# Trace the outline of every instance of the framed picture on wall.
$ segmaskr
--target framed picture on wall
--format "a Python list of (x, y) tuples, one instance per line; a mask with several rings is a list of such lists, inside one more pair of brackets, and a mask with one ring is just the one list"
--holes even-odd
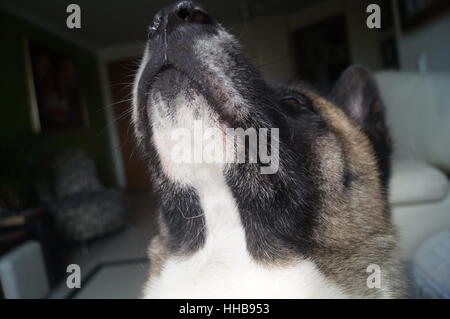
[(421, 25), (426, 23), (442, 14), (446, 12), (450, 9), (450, 1), (446, 0), (399, 0), (399, 6), (402, 29), (406, 31), (413, 29)]
[(87, 126), (87, 116), (85, 100), (83, 92), (80, 67), (77, 61), (72, 57), (39, 44), (29, 41), (25, 41), (25, 51), (27, 71), (27, 77), (32, 109), (32, 120), (35, 131), (61, 130), (68, 129), (79, 129)]
[(296, 30), (292, 33), (292, 45), (295, 51), (296, 62), (297, 66), (297, 75), (301, 78), (313, 84), (320, 90), (325, 92), (330, 91), (344, 70), (349, 66), (351, 61), (349, 44), (347, 30), (347, 17), (343, 14), (339, 14), (324, 19)]

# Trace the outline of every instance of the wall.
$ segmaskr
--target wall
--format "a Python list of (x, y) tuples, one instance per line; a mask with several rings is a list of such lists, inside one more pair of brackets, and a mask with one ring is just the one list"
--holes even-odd
[(427, 71), (432, 71), (446, 72), (450, 71), (450, 13), (442, 15), (426, 24), (404, 34), (400, 29), (398, 9), (394, 4), (395, 27), (386, 31), (371, 30), (366, 27), (367, 14), (366, 9), (368, 4), (376, 2), (375, 0), (326, 0), (305, 8), (300, 11), (268, 18), (258, 18), (248, 23), (234, 26), (231, 30), (240, 40), (247, 54), (265, 76), (278, 80), (285, 81), (291, 79), (295, 76), (295, 58), (292, 53), (289, 42), (289, 36), (292, 31), (305, 26), (313, 24), (331, 16), (344, 13), (347, 17), (350, 51), (352, 62), (365, 65), (374, 71), (382, 69), (380, 46), (382, 40), (390, 36), (395, 36), (398, 42), (399, 62), (402, 70), (418, 71), (418, 58), (425, 53), (427, 64)]
[(23, 130), (32, 130), (32, 124), (30, 114), (30, 105), (26, 77), (24, 47), (25, 38), (67, 54), (76, 58), (80, 65), (82, 73), (89, 120), (89, 127), (85, 129), (67, 130), (49, 133), (44, 133), (59, 147), (74, 146), (86, 149), (96, 162), (100, 177), (106, 185), (115, 185), (116, 181), (107, 130), (107, 124), (101, 92), (98, 61), (95, 55), (73, 45), (7, 13), (0, 11), (0, 31), (1, 51), (0, 68), (1, 72), (0, 83), (0, 132), (1, 136), (13, 135)]
[(381, 61), (379, 47), (379, 41), (383, 35), (380, 31), (366, 28), (366, 20), (368, 15), (366, 12), (367, 5), (374, 1), (331, 0), (319, 3), (306, 9), (288, 16), (289, 30), (295, 30), (321, 21), (329, 17), (340, 14), (345, 14), (347, 21), (347, 30), (350, 52), (352, 63), (362, 64), (374, 70), (381, 68)]
[(368, 4), (374, 2), (369, 0), (358, 1), (350, 0), (329, 0), (316, 3), (297, 12), (265, 18), (258, 18), (248, 23), (237, 25), (229, 30), (240, 39), (246, 53), (254, 64), (259, 68), (264, 75), (275, 80), (286, 81), (294, 78), (296, 73), (295, 66), (296, 61), (290, 46), (290, 34), (295, 30), (318, 22), (334, 15), (341, 14), (346, 14), (351, 59), (353, 63), (363, 64), (374, 70), (381, 69), (380, 41), (388, 35), (394, 34), (394, 30), (385, 32), (381, 32), (377, 30), (371, 30), (366, 27), (366, 21), (367, 17), (366, 8)]
[[(397, 26), (397, 35), (399, 43), (399, 52), (402, 70), (418, 71), (418, 60), (422, 55), (426, 55), (426, 71), (433, 72), (450, 72), (450, 12), (440, 16), (426, 24), (417, 27), (417, 28), (407, 32), (402, 32), (399, 23)], [(398, 11), (396, 7), (396, 14), (398, 18)]]

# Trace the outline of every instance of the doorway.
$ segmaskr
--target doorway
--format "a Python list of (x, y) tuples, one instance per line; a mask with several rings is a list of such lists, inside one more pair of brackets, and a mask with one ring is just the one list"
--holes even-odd
[(314, 85), (321, 90), (327, 92), (338, 79), (340, 75), (350, 64), (350, 51), (347, 36), (347, 24), (345, 15), (341, 14), (326, 19), (312, 25), (298, 29), (293, 34), (293, 45), (295, 56), (298, 77), (307, 81)]
[(112, 62), (108, 64), (109, 81), (114, 114), (119, 140), (126, 178), (126, 190), (130, 192), (134, 192), (151, 189), (151, 186), (146, 167), (139, 155), (135, 139), (131, 119), (131, 96), (132, 84), (137, 66), (136, 64), (137, 58), (128, 58), (123, 60)]

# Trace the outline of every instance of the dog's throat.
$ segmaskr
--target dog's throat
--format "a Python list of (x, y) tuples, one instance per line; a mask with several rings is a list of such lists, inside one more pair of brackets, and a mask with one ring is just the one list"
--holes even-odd
[(171, 195), (165, 194), (162, 201), (162, 216), (169, 233), (169, 244), (173, 250), (183, 254), (190, 255), (200, 250), (210, 247), (214, 247), (214, 249), (228, 251), (230, 247), (227, 246), (231, 238), (238, 243), (239, 249), (245, 249), (246, 243), (244, 228), (242, 226), (237, 204), (227, 184), (224, 176), (218, 173), (207, 182), (197, 182), (191, 186), (181, 186), (176, 183), (171, 183)]

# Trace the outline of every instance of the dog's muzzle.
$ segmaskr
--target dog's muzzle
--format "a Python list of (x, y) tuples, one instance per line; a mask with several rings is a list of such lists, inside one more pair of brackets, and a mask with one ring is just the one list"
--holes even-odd
[[(148, 28), (148, 41), (140, 72), (138, 71), (136, 92), (140, 97), (144, 97), (144, 94), (149, 92), (152, 87), (154, 80), (164, 74), (169, 70), (172, 74), (184, 76), (198, 81), (200, 85), (206, 81), (204, 72), (200, 72), (202, 64), (208, 63), (208, 59), (202, 56), (198, 48), (198, 44), (200, 40), (210, 39), (219, 32), (220, 26), (216, 24), (206, 10), (196, 3), (184, 0), (163, 8), (154, 17)], [(163, 75), (167, 78), (173, 78), (173, 76)]]
[(215, 34), (217, 31), (218, 27), (206, 10), (199, 5), (191, 1), (182, 0), (162, 9), (156, 14), (148, 29), (148, 49), (151, 53), (151, 62), (149, 70), (157, 72), (162, 68), (174, 67), (182, 70), (190, 68), (193, 62), (192, 59), (196, 54), (193, 50), (193, 44), (199, 38)]

